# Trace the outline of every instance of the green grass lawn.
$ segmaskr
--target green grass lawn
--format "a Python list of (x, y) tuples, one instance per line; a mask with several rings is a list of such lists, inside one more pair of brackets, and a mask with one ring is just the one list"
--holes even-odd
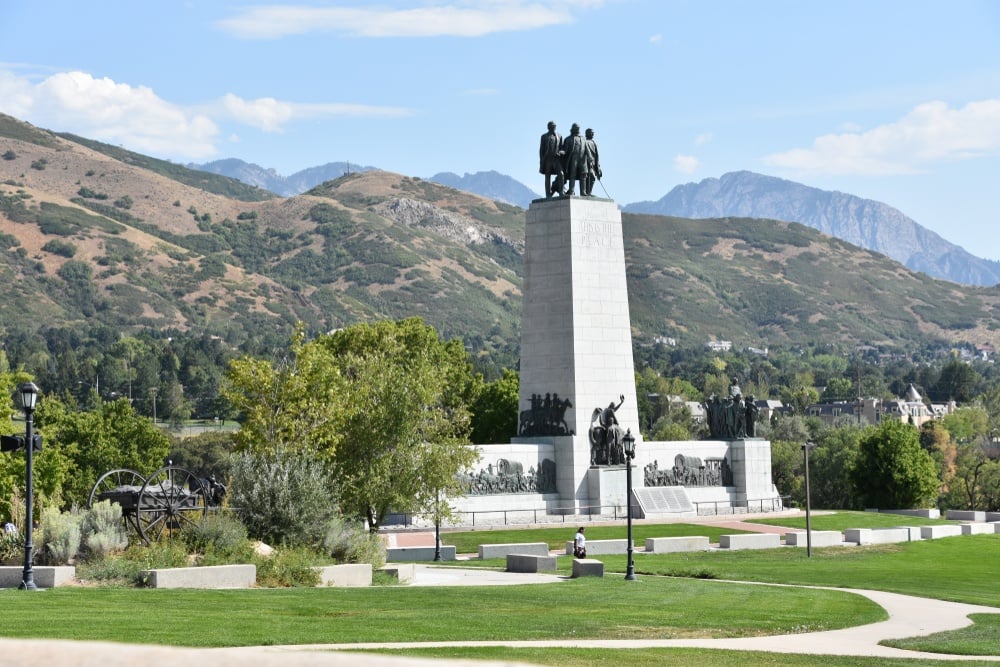
[[(442, 534), (442, 544), (455, 546), (458, 554), (478, 554), (478, 545), (483, 544), (498, 544), (532, 542), (546, 542), (551, 550), (563, 550), (567, 541), (572, 541), (577, 528), (582, 525), (586, 528), (586, 535), (589, 540), (626, 539), (626, 528), (624, 520), (621, 525), (611, 525), (564, 524), (560, 527), (508, 529), (446, 532)], [(679, 523), (655, 524), (633, 524), (633, 542), (640, 546), (645, 543), (645, 539), (653, 537), (707, 536), (711, 542), (718, 543), (720, 535), (748, 532), (710, 525)]]
[[(829, 530), (842, 531), (853, 528), (885, 528), (903, 526), (916, 526), (961, 523), (940, 519), (928, 519), (917, 517), (871, 512), (845, 511), (837, 511), (830, 513), (825, 512), (811, 515), (810, 522), (812, 530)], [(778, 526), (785, 526), (792, 529), (805, 530), (806, 524), (804, 513), (794, 516), (763, 519), (751, 519), (747, 522)]]
[[(709, 649), (672, 648), (607, 650), (582, 648), (523, 648), (493, 647), (462, 647), (458, 648), (433, 648), (398, 651), (379, 651), (379, 653), (431, 658), (510, 661), (559, 667), (569, 664), (573, 667), (662, 667), (701, 665), (716, 667), (940, 667), (957, 663), (920, 659), (896, 659), (844, 656), (833, 656), (782, 654)], [(963, 667), (986, 666), (996, 667), (997, 662), (959, 662)]]
[(616, 576), (547, 584), (479, 588), (457, 587), (390, 587), (329, 589), (231, 590), (211, 591), (59, 588), (32, 595), (16, 590), (0, 591), (0, 606), (4, 611), (2, 636), (116, 641), (194, 646), (228, 646), (275, 644), (460, 640), (533, 640), (572, 637), (620, 639), (634, 638), (727, 637), (825, 630), (878, 621), (886, 617), (884, 610), (862, 596), (836, 591), (769, 587), (649, 576), (636, 585)]

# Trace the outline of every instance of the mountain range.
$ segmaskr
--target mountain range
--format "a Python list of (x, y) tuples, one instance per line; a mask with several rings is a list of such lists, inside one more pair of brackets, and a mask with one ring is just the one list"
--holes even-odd
[[(627, 212), (695, 218), (749, 217), (798, 222), (861, 247), (887, 255), (908, 267), (935, 277), (971, 285), (994, 285), (1000, 283), (1000, 262), (979, 258), (922, 226), (887, 204), (838, 192), (826, 191), (786, 180), (745, 171), (739, 171), (674, 187), (659, 200), (630, 203), (622, 208)], [(191, 167), (231, 177), (285, 196), (299, 194), (320, 183), (347, 173), (351, 165), (339, 162), (300, 171), (285, 179), (275, 172), (233, 158)], [(437, 173), (428, 180), (526, 209), (539, 195), (515, 179), (494, 171), (460, 175), (449, 172)], [(356, 172), (373, 168), (352, 166)]]
[[(358, 321), (419, 315), (448, 337), (461, 337), (472, 353), (511, 367), (516, 364), (526, 212), (518, 207), (419, 178), (371, 169), (356, 169), (288, 198), (221, 175), (189, 168), (74, 135), (49, 131), (0, 115), (0, 291), (0, 332), (7, 340), (55, 326), (78, 330), (99, 325), (117, 333), (143, 327), (217, 337), (233, 345), (256, 341), (256, 349), (271, 349), (286, 342), (294, 324), (301, 321), (309, 331), (324, 331)], [(669, 336), (685, 347), (725, 338), (738, 346), (875, 345), (896, 348), (990, 344), (1000, 347), (1000, 290), (935, 279), (888, 258), (794, 222), (728, 217), (703, 220), (624, 212), (623, 231), (635, 345), (648, 347)]]

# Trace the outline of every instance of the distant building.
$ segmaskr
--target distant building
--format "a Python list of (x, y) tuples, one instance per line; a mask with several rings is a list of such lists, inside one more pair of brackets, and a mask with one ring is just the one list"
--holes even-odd
[(659, 344), (672, 347), (676, 347), (677, 343), (675, 337), (661, 336), (656, 336), (652, 339), (654, 344)]
[(705, 348), (711, 351), (720, 352), (729, 352), (732, 348), (732, 341), (709, 341), (705, 343)]
[(846, 419), (852, 419), (861, 424), (877, 424), (886, 419), (894, 419), (912, 424), (919, 427), (926, 422), (937, 419), (955, 411), (956, 405), (954, 401), (944, 404), (926, 404), (918, 390), (911, 383), (904, 397), (888, 401), (876, 398), (866, 398), (858, 400), (818, 403), (807, 406), (805, 416), (816, 417), (829, 424), (842, 423)]

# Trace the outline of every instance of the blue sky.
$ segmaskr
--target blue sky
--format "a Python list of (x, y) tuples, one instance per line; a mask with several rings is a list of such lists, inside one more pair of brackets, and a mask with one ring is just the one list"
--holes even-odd
[(882, 201), (979, 256), (1000, 259), (1000, 3), (993, 0), (736, 1), (704, 0), (405, 0), (282, 3), (246, 1), (0, 0), (0, 111), (49, 129), (67, 131), (182, 163), (237, 157), (286, 174), (333, 161), (349, 161), (415, 176), (497, 170), (541, 192), (542, 177), (537, 174), (538, 138), (551, 118), (565, 134), (573, 122), (596, 129), (607, 192), (621, 204), (661, 197), (676, 185), (744, 169)]

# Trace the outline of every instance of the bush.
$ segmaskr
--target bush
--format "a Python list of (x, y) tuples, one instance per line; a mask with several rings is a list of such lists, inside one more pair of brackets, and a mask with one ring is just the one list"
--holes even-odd
[(123, 550), (128, 546), (128, 536), (124, 528), (120, 507), (113, 505), (108, 499), (93, 504), (83, 518), (82, 525), (82, 541), (86, 548), (88, 557), (100, 559)]
[(77, 247), (72, 243), (56, 239), (48, 241), (41, 248), (43, 251), (68, 258), (72, 258), (77, 253)]
[(43, 513), (40, 524), (40, 530), (38, 550), (41, 562), (51, 565), (64, 565), (71, 564), (79, 552), (81, 541), (81, 522), (83, 518), (78, 511), (62, 512), (51, 510)]
[(262, 540), (273, 545), (318, 547), (326, 537), (325, 529), (330, 519), (337, 515), (337, 502), (333, 492), (334, 484), (323, 464), (314, 454), (280, 448), (276, 451), (264, 453), (243, 452), (233, 456), (229, 493), (232, 506), (240, 508), (241, 515), (251, 537)]
[(248, 557), (251, 551), (246, 527), (232, 514), (220, 512), (211, 512), (200, 523), (184, 531), (183, 536), (186, 545), (191, 552), (210, 557), (214, 561), (225, 561), (233, 558)]
[(343, 517), (336, 517), (327, 522), (325, 537), (323, 541), (323, 550), (339, 563), (370, 563), (375, 570), (385, 564), (386, 553), (384, 544), (378, 535), (370, 532), (363, 525), (350, 525), (344, 522)]
[(24, 540), (23, 535), (19, 532), (14, 532), (10, 533), (4, 532), (0, 532), (0, 563), (15, 563), (23, 561), (24, 551)]
[(287, 548), (277, 552), (271, 557), (257, 559), (256, 563), (257, 573), (256, 577), (258, 587), (292, 587), (296, 586), (309, 587), (317, 586), (320, 581), (319, 573), (312, 568), (317, 564), (317, 553), (307, 548)]

